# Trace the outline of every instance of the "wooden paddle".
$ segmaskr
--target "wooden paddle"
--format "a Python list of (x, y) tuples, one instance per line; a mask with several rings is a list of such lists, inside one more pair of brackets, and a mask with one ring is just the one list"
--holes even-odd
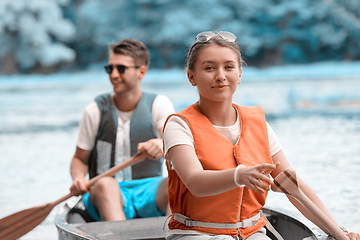
[(349, 239), (342, 230), (323, 213), (304, 193), (299, 186), (299, 184), (296, 173), (294, 169), (290, 167), (286, 169), (278, 175), (276, 177), (273, 181), (271, 187), (272, 191), (284, 193), (293, 197), (309, 211), (322, 225), (325, 228), (334, 236), (339, 240), (347, 240)]
[[(4, 218), (0, 219), (0, 240), (15, 240), (24, 235), (30, 231), (42, 222), (49, 214), (54, 207), (58, 204), (66, 200), (74, 195), (70, 193), (66, 195), (53, 202), (28, 209), (18, 212)], [(129, 159), (122, 163), (93, 178), (88, 182), (87, 187), (90, 188), (96, 181), (102, 177), (107, 176), (112, 176), (129, 166), (144, 160), (146, 158), (146, 154), (139, 152), (133, 156)]]

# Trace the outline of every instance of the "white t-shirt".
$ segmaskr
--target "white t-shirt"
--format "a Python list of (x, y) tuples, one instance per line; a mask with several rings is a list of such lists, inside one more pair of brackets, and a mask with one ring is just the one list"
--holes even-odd
[[(92, 102), (85, 108), (79, 127), (79, 132), (76, 146), (82, 149), (91, 151), (94, 146), (97, 133), (100, 122), (100, 111), (96, 102)], [(131, 157), (130, 142), (130, 121), (135, 111), (123, 112), (119, 110), (115, 107), (118, 117), (118, 123), (116, 143), (115, 166)], [(161, 130), (168, 116), (175, 112), (173, 105), (169, 98), (164, 95), (157, 95), (153, 103), (152, 110), (153, 133), (159, 138), (161, 137)], [(97, 145), (98, 155), (97, 171), (101, 173), (109, 169), (110, 154), (109, 147), (111, 150), (111, 144), (100, 140)], [(131, 168), (129, 167), (115, 175), (116, 179), (119, 181), (131, 179)]]

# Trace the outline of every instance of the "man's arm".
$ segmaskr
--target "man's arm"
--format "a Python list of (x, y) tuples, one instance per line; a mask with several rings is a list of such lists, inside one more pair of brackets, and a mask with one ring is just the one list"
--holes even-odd
[(163, 134), (162, 132), (164, 123), (169, 115), (174, 113), (174, 107), (172, 103), (168, 97), (164, 95), (158, 95), (154, 100), (152, 112), (153, 112), (153, 128), (154, 134), (158, 137), (154, 139), (149, 139), (148, 141), (144, 142), (138, 144), (138, 151), (140, 151), (148, 154), (151, 158), (155, 160), (163, 157), (163, 144), (162, 140)]
[(73, 182), (69, 190), (76, 195), (81, 195), (87, 191), (86, 184), (88, 180), (86, 179), (86, 175), (88, 171), (88, 159), (90, 155), (91, 150), (94, 146), (96, 136), (100, 120), (100, 112), (98, 107), (96, 103), (92, 101), (85, 109), (82, 116), (79, 126), (79, 131), (78, 138), (76, 144), (76, 150), (71, 162), (70, 167), (70, 172)]
[(153, 129), (154, 133), (157, 137), (158, 138), (162, 138), (162, 132), (164, 124), (169, 115), (173, 114), (175, 112), (174, 107), (171, 101), (167, 96), (163, 95), (158, 95), (154, 101), (153, 106), (152, 113), (153, 111)]
[(76, 146), (76, 150), (70, 165), (70, 173), (73, 180), (72, 186), (70, 187), (70, 191), (75, 195), (79, 195), (83, 194), (88, 191), (86, 185), (88, 181), (86, 178), (86, 175), (88, 171), (88, 166), (87, 164), (89, 156), (91, 151), (87, 150), (84, 150)]

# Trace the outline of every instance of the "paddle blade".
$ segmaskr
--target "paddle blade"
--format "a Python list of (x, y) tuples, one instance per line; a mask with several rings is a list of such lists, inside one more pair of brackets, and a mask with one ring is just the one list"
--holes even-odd
[[(73, 194), (69, 193), (54, 202), (24, 210), (11, 215), (4, 218), (0, 220), (0, 240), (15, 240), (24, 235), (30, 231), (42, 222), (49, 214), (53, 208), (53, 207), (62, 202), (73, 196)], [(88, 187), (92, 186), (99, 178), (106, 176), (113, 176), (116, 172), (120, 171), (129, 166), (146, 159), (146, 154), (139, 152), (133, 156), (129, 159), (99, 175), (90, 180), (88, 184)]]
[(19, 238), (27, 233), (40, 224), (49, 214), (53, 208), (53, 204), (47, 204), (28, 209), (15, 213), (0, 220), (0, 240), (15, 240)]

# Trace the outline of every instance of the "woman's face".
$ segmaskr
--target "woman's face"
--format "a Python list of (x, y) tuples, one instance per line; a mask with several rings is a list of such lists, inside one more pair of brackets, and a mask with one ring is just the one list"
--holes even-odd
[(196, 60), (193, 71), (188, 71), (188, 77), (191, 84), (198, 87), (198, 91), (201, 99), (213, 101), (223, 101), (230, 98), (231, 99), (236, 90), (241, 78), (241, 70), (239, 64), (238, 57), (235, 51), (230, 48), (217, 45), (211, 45), (199, 51), (197, 60)]

